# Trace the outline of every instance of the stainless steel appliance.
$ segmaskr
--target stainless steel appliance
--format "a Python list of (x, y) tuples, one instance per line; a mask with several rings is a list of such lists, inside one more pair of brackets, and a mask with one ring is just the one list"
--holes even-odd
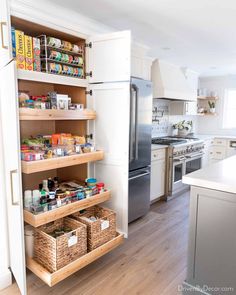
[(150, 207), (150, 175), (151, 153), (151, 141), (152, 107), (152, 82), (135, 78), (131, 78), (130, 93), (130, 135), (129, 158), (129, 208), (128, 221), (130, 222), (146, 214)]
[(169, 146), (168, 148), (167, 167), (166, 196), (167, 199), (176, 195), (184, 191), (188, 186), (182, 183), (182, 177), (187, 174), (195, 171), (202, 168), (202, 161), (204, 145), (202, 141), (196, 138), (183, 138), (165, 137), (162, 138), (154, 138), (152, 141), (153, 144), (164, 144)]

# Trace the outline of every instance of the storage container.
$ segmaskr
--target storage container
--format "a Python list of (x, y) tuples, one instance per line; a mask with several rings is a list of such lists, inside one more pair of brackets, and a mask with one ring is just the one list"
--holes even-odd
[(26, 256), (32, 258), (34, 255), (34, 232), (35, 234), (34, 228), (30, 225), (26, 225), (24, 229), (25, 229), (24, 234), (25, 232), (25, 246)]
[[(112, 239), (116, 237), (116, 213), (110, 209), (97, 206), (92, 207), (88, 208), (82, 212), (78, 212), (72, 215), (72, 217), (88, 226), (87, 227), (88, 249), (88, 251), (91, 251), (107, 242)], [(92, 216), (92, 220), (90, 219)]]
[[(54, 272), (73, 261), (74, 260), (87, 253), (87, 232), (86, 225), (76, 220), (71, 218), (66, 217), (52, 222), (42, 226), (35, 229), (35, 233), (34, 256), (35, 260), (45, 267), (51, 272)], [(63, 228), (71, 229), (72, 230), (56, 238), (51, 235), (55, 230), (60, 230)]]

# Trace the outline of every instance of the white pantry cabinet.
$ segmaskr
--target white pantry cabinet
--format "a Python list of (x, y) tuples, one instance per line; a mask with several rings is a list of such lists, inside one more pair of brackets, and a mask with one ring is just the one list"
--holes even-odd
[(165, 180), (166, 170), (166, 150), (165, 148), (163, 149), (154, 150), (152, 151), (151, 162), (151, 190), (150, 201), (153, 201), (160, 198), (160, 197), (165, 195), (165, 184), (166, 178)]
[[(25, 75), (17, 72), (14, 60), (1, 70), (1, 77), (4, 82), (1, 92), (2, 119), (6, 176), (9, 224), (10, 267), (23, 295), (27, 294), (26, 287), (25, 261), (23, 219), (23, 199), (21, 175), (20, 150), (18, 95), (17, 85), (27, 85), (34, 88), (36, 82), (38, 91), (41, 83), (44, 88), (52, 87), (56, 90), (71, 91), (72, 96), (80, 90), (79, 96), (85, 95), (85, 90), (90, 90), (87, 99), (87, 107), (92, 106), (97, 113), (97, 121), (88, 126), (92, 133), (96, 145), (105, 151), (105, 160), (98, 164), (92, 164), (89, 168), (89, 175), (95, 175), (111, 189), (114, 197), (107, 205), (117, 211), (117, 221), (119, 230), (127, 236), (128, 232), (128, 144), (129, 136), (127, 127), (129, 122), (130, 64), (130, 48), (131, 40), (129, 31), (124, 31), (95, 36), (87, 36), (85, 42), (89, 45), (86, 50), (86, 71), (92, 75), (84, 80), (77, 79), (78, 87), (70, 80), (75, 78), (64, 77), (51, 74), (35, 73)], [(56, 31), (60, 35), (66, 40), (66, 33), (72, 39), (78, 38), (82, 43), (81, 34), (76, 34), (76, 29), (71, 31), (54, 23), (52, 27), (52, 32)], [(30, 17), (25, 13), (24, 20), (13, 18), (16, 29), (18, 24), (29, 33), (31, 32)], [(35, 19), (32, 34), (37, 26), (40, 32), (44, 24), (42, 19)], [(30, 261), (31, 270), (35, 269), (35, 263)], [(58, 125), (62, 129), (67, 125)], [(86, 87), (90, 82), (90, 86), (86, 89)], [(51, 32), (49, 26), (47, 30)], [(39, 272), (34, 272), (40, 276)]]
[(9, 41), (10, 39), (10, 32), (11, 30), (9, 16), (8, 10), (9, 11), (8, 5), (9, 1), (5, 0), (1, 0), (0, 3), (0, 69), (4, 66), (10, 61), (11, 57), (11, 46)]
[(8, 217), (9, 241), (10, 265), (11, 270), (21, 291), (22, 294), (26, 294), (26, 283), (25, 279), (26, 275), (25, 262), (24, 237), (23, 218), (23, 200), (22, 195), (20, 153), (20, 140), (19, 129), (18, 106), (18, 101), (17, 96), (18, 92), (16, 80), (16, 71), (15, 62), (13, 61), (0, 70), (0, 81), (5, 81), (1, 85), (0, 89), (1, 105), (1, 117), (3, 141), (4, 163), (5, 181), (7, 205)]

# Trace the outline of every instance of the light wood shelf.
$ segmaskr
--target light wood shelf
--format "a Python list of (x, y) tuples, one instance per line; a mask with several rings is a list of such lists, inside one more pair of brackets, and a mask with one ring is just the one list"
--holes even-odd
[(55, 169), (72, 166), (91, 162), (101, 160), (104, 158), (104, 152), (102, 151), (97, 151), (93, 152), (81, 154), (80, 154), (62, 157), (58, 157), (50, 159), (41, 160), (35, 161), (21, 161), (22, 167), (22, 172), (26, 174), (29, 174), (44, 171)]
[(197, 115), (202, 116), (216, 116), (219, 114), (215, 113), (197, 113)]
[(17, 78), (21, 80), (33, 81), (47, 83), (64, 85), (71, 86), (84, 87), (88, 87), (88, 81), (85, 79), (83, 79), (61, 75), (52, 74), (41, 72), (22, 70), (18, 69), (17, 72)]
[(84, 209), (101, 203), (106, 201), (110, 199), (111, 195), (111, 191), (107, 191), (102, 193), (101, 193), (85, 199), (77, 201), (67, 205), (58, 208), (47, 212), (38, 214), (36, 215), (26, 210), (24, 210), (24, 221), (33, 226), (33, 227), (37, 227), (43, 225), (60, 218), (67, 216), (76, 212)]
[(217, 96), (213, 96), (215, 97), (211, 96), (213, 97), (209, 96), (198, 96), (197, 98), (200, 100), (217, 100), (220, 98)]
[(96, 112), (92, 110), (88, 109), (80, 110), (60, 110), (48, 109), (44, 110), (40, 109), (20, 108), (19, 111), (19, 116), (20, 120), (72, 120), (94, 120), (96, 117)]
[(26, 264), (27, 268), (31, 271), (48, 285), (51, 287), (58, 283), (79, 270), (106, 254), (118, 246), (123, 242), (124, 238), (124, 234), (117, 233), (116, 237), (103, 245), (88, 253), (53, 273), (51, 273), (41, 265), (32, 258), (27, 257)]

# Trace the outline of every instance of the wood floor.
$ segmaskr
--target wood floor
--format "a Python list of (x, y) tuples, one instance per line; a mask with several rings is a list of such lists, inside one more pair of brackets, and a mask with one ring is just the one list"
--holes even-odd
[[(131, 295), (174, 295), (181, 294), (178, 290), (178, 286), (182, 283), (185, 278), (186, 270), (186, 259), (188, 228), (188, 219), (189, 193), (186, 193), (181, 196), (168, 202), (160, 202), (153, 204), (150, 211), (146, 216), (131, 224), (129, 228), (129, 239), (121, 246), (115, 250), (51, 288), (46, 285), (32, 273), (28, 273), (27, 278), (28, 294), (31, 295)], [(1, 295), (5, 295), (20, 294), (16, 284), (0, 292)]]

